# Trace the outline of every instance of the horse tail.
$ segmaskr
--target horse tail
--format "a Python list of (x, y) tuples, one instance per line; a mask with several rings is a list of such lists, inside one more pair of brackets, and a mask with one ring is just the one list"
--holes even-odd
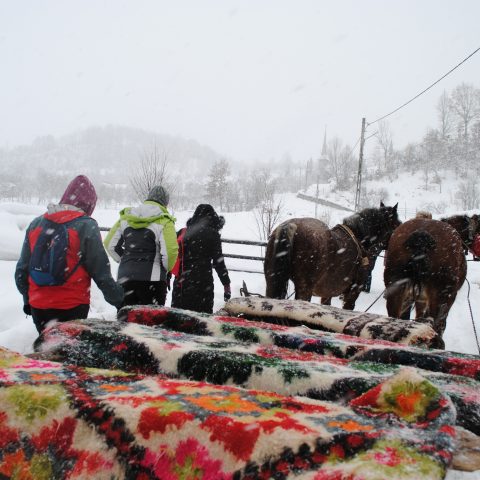
[(295, 223), (285, 222), (278, 227), (269, 238), (265, 258), (264, 270), (266, 281), (266, 296), (270, 298), (282, 299), (286, 297), (291, 270), (291, 256), (294, 238), (297, 227)]
[(413, 284), (419, 286), (424, 279), (430, 275), (430, 263), (428, 253), (436, 248), (436, 241), (430, 233), (424, 230), (415, 231), (405, 240), (404, 245), (410, 256), (406, 266), (406, 275), (412, 280)]

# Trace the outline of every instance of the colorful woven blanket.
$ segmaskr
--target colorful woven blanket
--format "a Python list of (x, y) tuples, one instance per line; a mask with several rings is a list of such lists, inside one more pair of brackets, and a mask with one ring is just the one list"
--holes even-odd
[[(130, 372), (149, 374), (164, 374), (170, 377), (209, 382), (218, 385), (231, 384), (245, 388), (265, 390), (284, 395), (303, 395), (313, 399), (346, 402), (374, 387), (399, 371), (401, 367), (397, 365), (368, 362), (322, 355), (315, 353), (213, 336), (189, 334), (160, 327), (152, 327), (132, 323), (92, 320), (59, 323), (46, 330), (37, 345), (42, 357), (84, 367), (115, 368)], [(457, 424), (480, 435), (480, 383), (471, 378), (417, 369), (420, 375), (424, 375), (454, 401), (458, 412)]]
[(222, 310), (222, 314), (235, 316), (242, 315), (249, 318), (289, 325), (304, 325), (316, 329), (372, 339), (386, 340), (402, 344), (430, 347), (436, 340), (437, 334), (430, 325), (414, 321), (394, 319), (375, 314), (350, 311), (328, 306), (321, 305), (299, 300), (279, 300), (256, 297), (240, 297), (229, 300)]
[[(120, 371), (85, 368), (29, 358), (0, 349), (0, 478), (31, 479), (91, 479), (234, 480), (239, 479), (344, 480), (394, 480), (443, 479), (452, 456), (455, 415), (451, 402), (431, 383), (410, 368), (404, 369), (353, 400), (350, 407), (303, 398), (282, 396), (271, 392), (238, 389), (234, 387), (167, 379), (163, 376), (128, 374)], [(112, 358), (130, 346), (113, 339), (120, 334), (117, 323), (110, 323), (110, 342), (104, 346), (103, 359)], [(70, 322), (72, 346), (83, 344), (79, 339), (95, 322)], [(144, 339), (148, 343), (147, 327), (133, 326), (145, 330)], [(174, 340), (167, 344), (175, 352)]]
[(151, 326), (161, 326), (168, 329), (190, 334), (222, 337), (248, 343), (259, 343), (320, 354), (340, 358), (347, 358), (352, 360), (420, 367), (427, 370), (465, 376), (480, 380), (480, 357), (473, 355), (414, 347), (399, 343), (361, 338), (343, 334), (337, 334), (311, 329), (305, 326), (297, 327), (289, 327), (272, 323), (251, 321), (242, 318), (225, 316), (215, 316), (189, 311), (165, 307), (147, 306), (136, 306), (122, 308), (117, 316), (125, 321)]

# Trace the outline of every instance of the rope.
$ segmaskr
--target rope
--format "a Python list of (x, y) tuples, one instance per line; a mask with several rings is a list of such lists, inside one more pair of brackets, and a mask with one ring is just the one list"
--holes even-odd
[(472, 309), (470, 301), (470, 283), (466, 277), (466, 279), (468, 287), (467, 296), (467, 300), (469, 308), (475, 338), (479, 355), (480, 353), (480, 345), (477, 333), (476, 326), (474, 321)]
[(385, 288), (380, 294), (368, 307), (365, 311), (365, 313), (368, 312), (369, 309), (379, 300), (386, 290)]

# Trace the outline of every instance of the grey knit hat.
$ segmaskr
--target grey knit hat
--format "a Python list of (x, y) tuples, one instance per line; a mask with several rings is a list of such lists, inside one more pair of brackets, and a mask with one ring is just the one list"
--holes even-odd
[(152, 188), (149, 193), (146, 200), (149, 201), (153, 201), (165, 207), (168, 205), (169, 199), (169, 195), (165, 188), (161, 185), (157, 185)]

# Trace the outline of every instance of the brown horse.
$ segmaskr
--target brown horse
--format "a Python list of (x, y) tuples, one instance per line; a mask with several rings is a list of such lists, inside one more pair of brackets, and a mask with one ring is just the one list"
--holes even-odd
[(433, 327), (439, 336), (438, 348), (445, 348), (442, 338), (446, 325), (446, 318), (460, 288), (465, 280), (467, 267), (461, 238), (455, 229), (445, 222), (427, 219), (412, 219), (402, 224), (391, 236), (386, 255), (384, 277), (386, 292), (387, 311), (389, 316), (409, 320), (411, 308), (415, 305), (416, 320), (433, 320)]
[(459, 234), (463, 242), (463, 246), (464, 254), (467, 255), (469, 250), (471, 250), (473, 242), (475, 235), (480, 234), (480, 219), (479, 215), (475, 214), (471, 216), (465, 215), (457, 215), (449, 217), (443, 218), (442, 217), (441, 221), (445, 222), (452, 226)]
[(289, 279), (293, 281), (295, 288), (295, 298), (310, 301), (313, 295), (321, 297), (322, 304), (330, 305), (332, 297), (342, 295), (343, 299), (343, 308), (352, 310), (368, 275), (371, 263), (381, 250), (386, 248), (389, 239), (393, 231), (400, 223), (397, 213), (397, 205), (387, 208), (382, 202), (380, 208), (366, 209), (345, 219), (343, 223), (331, 229), (324, 223), (314, 218), (296, 218), (284, 222), (273, 231), (269, 239), (266, 252), (264, 267), (266, 282), (266, 296), (272, 298), (285, 298)]

